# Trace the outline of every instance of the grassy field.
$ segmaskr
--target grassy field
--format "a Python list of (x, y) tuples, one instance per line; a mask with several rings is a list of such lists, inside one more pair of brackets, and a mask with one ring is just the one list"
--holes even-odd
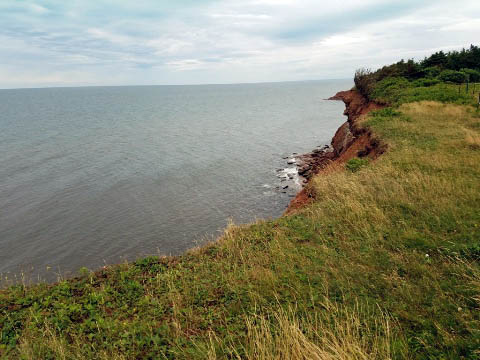
[[(53, 285), (41, 284), (32, 287), (16, 286), (0, 292), (0, 356), (10, 359), (129, 359), (140, 358), (193, 359), (480, 359), (480, 116), (464, 97), (432, 88), (417, 96), (415, 89), (399, 89), (402, 101), (394, 101), (398, 106), (374, 112), (360, 121), (389, 145), (388, 151), (375, 161), (351, 161), (346, 166), (316, 176), (309, 185), (316, 201), (296, 213), (276, 220), (244, 226), (230, 226), (217, 242), (175, 258), (145, 258), (134, 263), (113, 266)], [(425, 92), (436, 93), (425, 98)]]

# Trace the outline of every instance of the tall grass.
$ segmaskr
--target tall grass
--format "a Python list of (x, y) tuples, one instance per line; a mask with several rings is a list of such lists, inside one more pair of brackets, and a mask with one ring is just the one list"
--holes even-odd
[(358, 308), (358, 304), (351, 310), (325, 299), (322, 305), (321, 311), (307, 313), (300, 317), (296, 315), (296, 310), (290, 307), (286, 310), (280, 309), (268, 317), (260, 316), (247, 318), (247, 327), (248, 333), (245, 344), (245, 358), (253, 360), (264, 360), (273, 359), (277, 360), (298, 359), (327, 360), (360, 359), (391, 359), (390, 345), (391, 341), (390, 322), (389, 317), (382, 313), (377, 314), (377, 322), (372, 326), (364, 313)]

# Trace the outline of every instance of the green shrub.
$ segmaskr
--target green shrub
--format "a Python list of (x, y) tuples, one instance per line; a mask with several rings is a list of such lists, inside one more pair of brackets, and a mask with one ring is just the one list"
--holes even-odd
[(480, 80), (480, 71), (475, 70), (466, 68), (462, 68), (464, 69), (461, 69), (461, 72), (465, 74), (467, 78), (470, 82), (479, 82)]
[(363, 95), (367, 98), (370, 98), (370, 94), (371, 94), (374, 88), (375, 84), (375, 78), (371, 70), (362, 68), (357, 70), (355, 74), (354, 81), (357, 90)]
[(380, 81), (388, 77), (403, 77), (409, 79), (416, 79), (424, 76), (421, 66), (412, 59), (406, 61), (402, 60), (394, 64), (387, 66), (385, 66), (375, 72), (374, 75), (376, 80)]
[(433, 67), (428, 67), (422, 70), (422, 73), (424, 77), (434, 78), (440, 75), (441, 71), (439, 67), (435, 66), (431, 66)]
[(453, 70), (444, 70), (444, 71), (440, 73), (439, 78), (441, 81), (447, 82), (451, 82), (459, 84), (465, 82), (467, 79), (466, 74), (462, 72)]
[(410, 86), (409, 80), (401, 77), (389, 77), (384, 79), (377, 83), (370, 97), (381, 103), (391, 103), (393, 99), (396, 95), (404, 89)]
[(367, 165), (369, 161), (368, 158), (353, 158), (346, 163), (346, 169), (352, 172), (356, 172), (357, 171), (361, 168)]

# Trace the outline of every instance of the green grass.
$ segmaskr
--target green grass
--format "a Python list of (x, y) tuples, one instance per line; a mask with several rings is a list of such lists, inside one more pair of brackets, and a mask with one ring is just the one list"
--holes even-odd
[[(442, 89), (433, 85), (419, 95), (408, 90), (398, 102), (403, 106), (376, 111), (363, 121), (389, 146), (387, 152), (367, 166), (354, 166), (355, 172), (342, 168), (318, 175), (309, 186), (316, 199), (312, 204), (294, 214), (271, 221), (263, 221), (247, 226), (230, 226), (217, 242), (175, 258), (146, 258), (133, 263), (113, 266), (52, 285), (40, 284), (29, 287), (18, 285), (0, 292), (0, 357), (11, 359), (131, 359), (135, 358), (210, 359), (230, 358), (269, 359), (478, 359), (480, 355), (480, 116), (472, 107), (430, 101), (406, 103), (411, 100), (433, 97)], [(450, 99), (448, 93), (440, 96), (439, 100)]]
[[(375, 86), (370, 98), (378, 102), (397, 106), (406, 103), (418, 101), (437, 101), (445, 103), (453, 103), (467, 105), (472, 105), (476, 103), (473, 91), (473, 84), (469, 89), (468, 94), (466, 91), (466, 85), (456, 85), (439, 82), (432, 79), (421, 79), (413, 82), (403, 78), (392, 78), (388, 77), (375, 84)], [(475, 87), (475, 94), (478, 94), (477, 87)]]

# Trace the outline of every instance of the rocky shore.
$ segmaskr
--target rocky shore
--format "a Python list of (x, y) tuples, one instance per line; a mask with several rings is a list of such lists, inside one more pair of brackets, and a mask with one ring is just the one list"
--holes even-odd
[[(339, 127), (332, 139), (331, 144), (304, 154), (295, 156), (299, 176), (305, 179), (304, 184), (307, 184), (310, 179), (316, 174), (335, 163), (344, 163), (355, 157), (367, 157), (374, 159), (386, 150), (386, 146), (373, 136), (371, 132), (359, 124), (359, 118), (373, 110), (381, 109), (384, 106), (368, 100), (355, 90), (350, 90), (340, 92), (327, 100), (333, 100), (344, 101), (346, 108), (343, 114), (347, 116), (347, 121)], [(311, 201), (313, 195), (307, 188), (303, 188), (291, 202), (286, 211), (287, 214), (303, 206)]]

